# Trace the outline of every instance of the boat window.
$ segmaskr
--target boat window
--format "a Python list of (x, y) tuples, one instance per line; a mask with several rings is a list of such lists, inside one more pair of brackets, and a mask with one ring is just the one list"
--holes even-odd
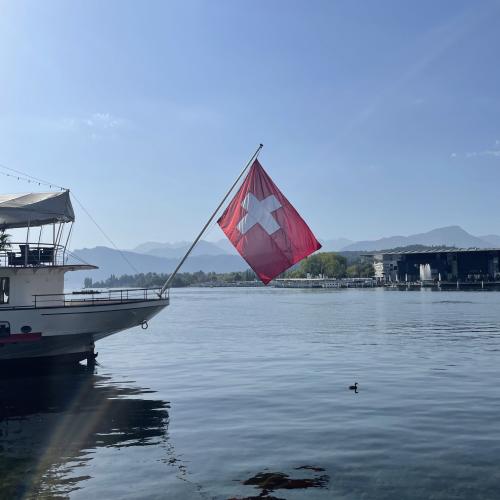
[(9, 302), (9, 286), (10, 278), (6, 277), (1, 277), (0, 280), (0, 304), (8, 304)]

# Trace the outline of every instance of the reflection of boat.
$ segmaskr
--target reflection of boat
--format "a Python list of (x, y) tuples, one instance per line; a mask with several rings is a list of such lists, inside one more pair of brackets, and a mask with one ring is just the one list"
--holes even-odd
[[(0, 231), (16, 228), (27, 228), (26, 237), (22, 243), (11, 243), (0, 249), (0, 364), (10, 361), (44, 359), (93, 360), (94, 342), (109, 335), (134, 326), (143, 325), (169, 303), (168, 290), (138, 289), (64, 293), (64, 276), (66, 272), (96, 268), (87, 264), (68, 263), (66, 247), (74, 219), (74, 214), (68, 190), (54, 193), (32, 193), (24, 195), (0, 195)], [(49, 243), (42, 243), (42, 230), (49, 226)], [(71, 223), (65, 245), (61, 244), (66, 223)], [(29, 237), (38, 227), (40, 232), (30, 241)]]
[(77, 365), (70, 370), (45, 376), (5, 379), (0, 380), (0, 433), (1, 437), (0, 456), (1, 498), (63, 498), (89, 476), (85, 474), (85, 465), (91, 462), (97, 448), (122, 448), (126, 446), (143, 446), (166, 440), (169, 420), (168, 403), (162, 400), (144, 399), (144, 394), (152, 392), (138, 388), (113, 385), (106, 377), (95, 375), (82, 366)]

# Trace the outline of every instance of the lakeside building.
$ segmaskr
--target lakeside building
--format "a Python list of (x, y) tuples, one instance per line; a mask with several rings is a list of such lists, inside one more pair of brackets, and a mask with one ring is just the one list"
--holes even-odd
[(364, 254), (365, 258), (372, 258), (376, 280), (380, 283), (437, 283), (474, 284), (495, 283), (500, 284), (500, 249), (482, 249), (476, 248), (462, 249), (436, 248), (438, 249), (379, 252)]

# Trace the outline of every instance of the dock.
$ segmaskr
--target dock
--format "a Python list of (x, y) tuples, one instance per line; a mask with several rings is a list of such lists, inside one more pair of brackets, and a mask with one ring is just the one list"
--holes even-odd
[(350, 288), (371, 288), (377, 286), (376, 280), (369, 278), (328, 278), (320, 277), (314, 278), (287, 278), (275, 279), (270, 284), (276, 288), (291, 288), (312, 289), (327, 288), (331, 289)]

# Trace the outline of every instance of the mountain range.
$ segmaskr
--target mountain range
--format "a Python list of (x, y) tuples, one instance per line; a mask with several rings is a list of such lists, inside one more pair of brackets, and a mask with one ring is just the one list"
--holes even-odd
[[(181, 258), (185, 253), (191, 244), (191, 242), (182, 241), (184, 242), (169, 243), (147, 242), (139, 245), (132, 250), (132, 252), (142, 254), (152, 255), (160, 257), (173, 258)], [(227, 240), (220, 240), (216, 242), (212, 242), (200, 240), (193, 250), (191, 256), (224, 255), (238, 255), (232, 244)]]
[[(164, 257), (152, 254), (127, 251), (121, 251), (102, 246), (91, 248), (86, 248), (72, 251), (72, 263), (87, 263), (99, 266), (96, 270), (72, 272), (66, 275), (71, 286), (77, 286), (83, 282), (84, 278), (90, 277), (95, 281), (106, 279), (112, 274), (117, 275), (154, 272), (159, 273), (169, 273), (174, 270), (184, 252), (188, 247), (182, 247), (178, 254), (170, 257)], [(238, 255), (232, 255), (225, 253), (221, 250), (219, 254), (199, 255), (191, 255), (184, 264), (181, 271), (188, 272), (195, 272), (201, 270), (208, 272), (212, 271), (219, 273), (247, 270), (249, 265)]]
[[(86, 276), (96, 280), (102, 280), (113, 274), (118, 275), (152, 272), (163, 273), (171, 272), (189, 247), (190, 242), (165, 243), (157, 242), (145, 242), (132, 249), (120, 251), (103, 246), (73, 250), (74, 261), (83, 261), (99, 266), (98, 270), (77, 272), (67, 275), (73, 285), (81, 284)], [(321, 251), (338, 251), (342, 252), (359, 251), (375, 251), (411, 245), (419, 245), (434, 246), (439, 245), (466, 248), (474, 247), (483, 248), (500, 247), (500, 236), (493, 234), (481, 236), (474, 236), (458, 226), (447, 226), (422, 233), (406, 236), (394, 236), (356, 242), (343, 238), (320, 240), (323, 246)], [(228, 240), (212, 242), (201, 240), (183, 266), (181, 271), (192, 272), (201, 270), (205, 272), (219, 272), (244, 271), (248, 266), (235, 250)]]
[(376, 240), (371, 240), (354, 242), (345, 246), (340, 249), (342, 251), (368, 251), (381, 250), (412, 245), (419, 245), (432, 246), (443, 245), (462, 248), (472, 248), (470, 247), (485, 248), (495, 246), (500, 243), (500, 237), (493, 235), (479, 237), (471, 235), (459, 226), (449, 226), (431, 230), (424, 233), (420, 233), (408, 236), (396, 236), (386, 237)]

